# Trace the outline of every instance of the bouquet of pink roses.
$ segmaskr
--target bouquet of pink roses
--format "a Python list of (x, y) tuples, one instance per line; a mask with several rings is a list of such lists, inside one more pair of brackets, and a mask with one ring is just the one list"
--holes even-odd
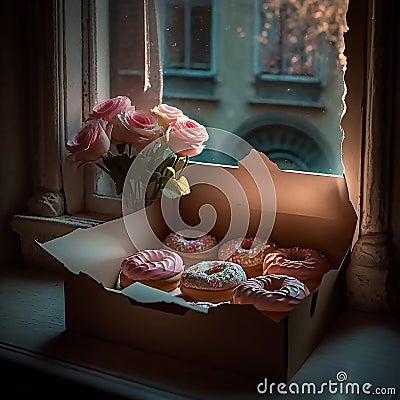
[[(76, 162), (80, 166), (90, 163), (94, 163), (111, 177), (114, 181), (117, 194), (121, 194), (126, 176), (134, 160), (140, 157), (145, 161), (152, 157), (151, 163), (155, 167), (148, 184), (152, 183), (153, 190), (146, 194), (146, 200), (151, 201), (162, 191), (169, 197), (177, 197), (190, 193), (190, 187), (185, 177), (180, 174), (186, 166), (190, 157), (200, 154), (204, 148), (204, 142), (208, 140), (208, 134), (205, 127), (187, 116), (178, 108), (165, 104), (160, 104), (147, 111), (138, 110), (127, 96), (119, 96), (99, 102), (89, 114), (89, 118), (67, 143), (67, 148)], [(170, 153), (165, 156), (166, 149)]]

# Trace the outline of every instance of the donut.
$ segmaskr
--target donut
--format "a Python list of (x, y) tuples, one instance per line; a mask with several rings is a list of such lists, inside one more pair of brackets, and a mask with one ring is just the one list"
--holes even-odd
[(164, 240), (164, 245), (172, 250), (183, 253), (198, 253), (206, 251), (216, 246), (218, 241), (212, 235), (208, 234), (203, 234), (199, 232), (193, 231), (186, 232), (185, 230), (180, 232), (173, 232), (167, 235)]
[(232, 294), (235, 287), (239, 284), (246, 280), (246, 275), (242, 267), (238, 264), (226, 261), (214, 260), (209, 261), (202, 261), (194, 264), (185, 269), (182, 273), (180, 287), (181, 293), (192, 301), (197, 301), (217, 303), (232, 300)]
[(304, 298), (308, 296), (310, 292), (306, 285), (297, 279), (286, 275), (270, 274), (248, 279), (234, 288), (232, 304), (245, 304), (252, 305), (258, 310), (267, 313), (273, 320), (280, 320), (285, 316)]
[(314, 291), (319, 285), (324, 274), (331, 269), (330, 263), (324, 255), (317, 251), (309, 248), (293, 247), (289, 248), (279, 248), (266, 255), (263, 262), (263, 275), (274, 274), (281, 274), (295, 277), (306, 285), (310, 291)]
[(230, 261), (241, 265), (244, 270), (248, 278), (263, 275), (263, 262), (265, 255), (277, 248), (276, 245), (270, 241), (252, 237), (248, 237), (246, 238), (239, 238), (230, 240), (221, 245), (218, 250), (218, 259), (221, 260)]
[(169, 292), (177, 288), (180, 283), (181, 274), (184, 269), (184, 264), (182, 258), (175, 252), (163, 249), (161, 250), (145, 250), (137, 252), (125, 258), (121, 263), (119, 277), (119, 287), (122, 289), (136, 282), (140, 282), (143, 284)]

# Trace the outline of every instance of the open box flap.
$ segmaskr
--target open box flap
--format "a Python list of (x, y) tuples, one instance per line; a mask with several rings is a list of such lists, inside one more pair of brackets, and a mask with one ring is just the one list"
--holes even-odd
[[(265, 175), (265, 169), (260, 167), (262, 164), (260, 160), (264, 163), (269, 172), (274, 186), (276, 198), (276, 210), (281, 213), (336, 219), (355, 219), (356, 215), (349, 198), (346, 182), (343, 176), (319, 174), (295, 171), (283, 171), (264, 154), (252, 149), (248, 156), (240, 162), (238, 168), (229, 170), (241, 183), (247, 193), (247, 197), (251, 205), (257, 201), (259, 182), (266, 180)], [(256, 206), (251, 208), (259, 208), (256, 203)], [(250, 175), (247, 171), (251, 171)]]
[(108, 287), (112, 287), (115, 283), (116, 279), (122, 260), (128, 255), (136, 251), (125, 229), (124, 223), (122, 218), (106, 222), (91, 228), (83, 229), (79, 228), (63, 236), (43, 243), (37, 242), (41, 247), (64, 265), (67, 269), (76, 274), (80, 272), (85, 272), (97, 281)]
[[(190, 174), (195, 179), (188, 182), (201, 182), (191, 188), (191, 194), (182, 197), (180, 208), (183, 218), (192, 224), (199, 224), (199, 218), (196, 211), (206, 204), (211, 204), (219, 218), (217, 222), (224, 227), (229, 219), (236, 218), (238, 211), (248, 209), (259, 219), (261, 215), (276, 212), (280, 214), (291, 214), (336, 220), (340, 226), (345, 220), (347, 224), (354, 225), (357, 218), (353, 207), (350, 201), (345, 178), (341, 176), (309, 173), (293, 171), (283, 171), (265, 155), (253, 149), (244, 159), (239, 162), (237, 167), (225, 167), (201, 164), (191, 166)], [(223, 184), (229, 188), (225, 190), (220, 190)], [(219, 181), (228, 183), (214, 184)], [(198, 179), (203, 176), (203, 183)], [(217, 180), (216, 175), (222, 176)]]

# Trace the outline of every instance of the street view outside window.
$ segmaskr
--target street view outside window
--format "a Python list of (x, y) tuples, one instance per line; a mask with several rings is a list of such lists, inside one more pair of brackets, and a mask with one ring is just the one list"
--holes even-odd
[[(206, 126), (225, 130), (239, 135), (259, 151), (263, 152), (282, 169), (342, 175), (341, 148), (343, 136), (341, 120), (345, 110), (344, 96), (345, 92), (344, 77), (346, 65), (344, 35), (347, 30), (346, 18), (347, 0), (156, 0), (162, 61), (163, 83), (163, 102), (180, 108), (189, 116)], [(109, 2), (110, 40), (110, 80), (111, 96), (128, 95), (134, 103), (135, 93), (143, 89), (142, 58), (137, 56), (144, 52), (144, 44), (134, 38), (142, 37), (143, 25), (143, 2), (132, 0), (114, 0)], [(200, 161), (229, 162), (221, 155), (202, 152)]]

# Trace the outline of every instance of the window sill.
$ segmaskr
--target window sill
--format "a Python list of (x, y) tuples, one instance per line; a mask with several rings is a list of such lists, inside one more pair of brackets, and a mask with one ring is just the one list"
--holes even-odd
[(268, 97), (256, 96), (248, 98), (248, 102), (251, 104), (264, 104), (282, 106), (280, 105), (287, 106), (300, 107), (307, 108), (311, 108), (323, 110), (327, 110), (324, 104), (320, 102), (316, 101), (307, 100), (301, 99), (297, 100), (276, 98)]
[(75, 215), (77, 216), (64, 215), (57, 217), (43, 217), (31, 215), (18, 214), (13, 216), (11, 223), (12, 229), (19, 235), (20, 239), (21, 249), (24, 260), (27, 265), (34, 266), (44, 269), (48, 269), (54, 271), (60, 271), (61, 267), (59, 263), (46, 253), (37, 245), (36, 241), (43, 242), (62, 236), (69, 233), (78, 228), (83, 229), (95, 226), (111, 218), (100, 215)]
[(188, 93), (175, 92), (171, 93), (165, 93), (164, 96), (165, 99), (179, 99), (192, 100), (207, 101), (211, 101), (215, 102), (219, 101), (219, 99), (216, 95), (208, 94)]
[(215, 94), (216, 84), (216, 80), (214, 76), (166, 76), (164, 79), (164, 90), (163, 94), (165, 99), (172, 98), (186, 99), (203, 100), (218, 100)]

